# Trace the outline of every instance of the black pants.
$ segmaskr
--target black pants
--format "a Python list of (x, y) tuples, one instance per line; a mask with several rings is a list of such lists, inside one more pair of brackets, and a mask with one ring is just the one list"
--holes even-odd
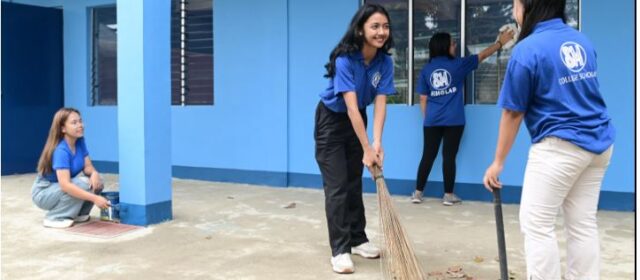
[(441, 141), (444, 142), (442, 152), (442, 165), (445, 193), (453, 193), (456, 174), (456, 157), (464, 128), (464, 124), (460, 126), (446, 126), (424, 127), (423, 130), (424, 135), (423, 148), (423, 153), (417, 173), (417, 181), (416, 190), (423, 191), (439, 148)]
[[(315, 156), (322, 175), (325, 197), (325, 208), (328, 227), (330, 244), (333, 256), (344, 253), (351, 253), (351, 247), (356, 246), (368, 241), (365, 231), (366, 222), (362, 194), (363, 150), (353, 128), (347, 113), (337, 113), (330, 110), (321, 102), (317, 106), (315, 118), (315, 125), (314, 136), (316, 145), (315, 150)], [(361, 114), (366, 125), (367, 122), (366, 111), (362, 110)]]

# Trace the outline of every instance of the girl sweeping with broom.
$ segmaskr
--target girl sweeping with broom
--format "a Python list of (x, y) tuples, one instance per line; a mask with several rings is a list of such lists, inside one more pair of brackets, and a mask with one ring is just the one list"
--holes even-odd
[[(591, 42), (584, 34), (565, 24), (565, 0), (514, 0), (513, 15), (521, 29), (520, 36), (508, 64), (498, 103), (503, 108), (494, 162), (487, 169), (483, 179), (485, 187), (490, 191), (503, 185), (498, 178), (504, 167), (505, 162), (523, 119), (532, 138), (523, 183), (519, 217), (521, 230), (523, 234), (527, 269), (527, 279), (600, 279), (600, 250), (597, 221), (597, 210), (600, 188), (612, 154), (615, 131), (599, 88), (596, 52)], [(557, 215), (561, 210), (563, 214), (566, 233), (566, 272), (562, 278), (560, 252), (555, 232)]]
[[(380, 250), (370, 243), (365, 232), (366, 222), (362, 197), (362, 182), (363, 164), (369, 168), (382, 165), (384, 154), (382, 146), (382, 134), (386, 112), (386, 96), (395, 93), (393, 78), (393, 62), (388, 52), (393, 43), (390, 28), (389, 14), (381, 5), (365, 4), (354, 15), (347, 31), (339, 43), (330, 54), (330, 60), (325, 66), (329, 83), (326, 89), (320, 94), (321, 100), (316, 108), (314, 137), (316, 145), (315, 154), (322, 175), (325, 194), (325, 207), (332, 253), (331, 264), (334, 271), (338, 273), (354, 273), (354, 266), (350, 254), (357, 254), (366, 258), (379, 258)], [(367, 116), (365, 107), (374, 102), (374, 121), (373, 142), (369, 142), (366, 130)]]

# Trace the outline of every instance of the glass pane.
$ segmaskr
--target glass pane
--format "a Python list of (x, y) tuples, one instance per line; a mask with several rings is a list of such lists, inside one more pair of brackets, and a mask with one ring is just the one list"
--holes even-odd
[(408, 4), (407, 0), (368, 0), (367, 3), (381, 4), (388, 12), (390, 17), (390, 21), (392, 25), (392, 35), (394, 40), (395, 46), (391, 51), (392, 56), (394, 63), (394, 81), (397, 94), (388, 98), (388, 103), (406, 103), (408, 98), (408, 80), (407, 61), (408, 39)]
[(93, 39), (92, 70), (91, 68), (92, 78), (91, 82), (92, 88), (92, 105), (117, 105), (117, 38), (116, 33), (117, 29), (116, 10), (116, 6), (110, 7), (93, 8), (93, 22), (92, 27)]
[[(416, 91), (418, 77), (420, 72), (429, 59), (429, 50), (428, 45), (429, 41), (433, 35), (438, 32), (446, 32), (451, 34), (453, 40), (460, 42), (461, 34), (461, 0), (415, 0), (413, 11), (413, 26), (414, 30), (413, 35), (414, 57), (413, 74), (414, 80), (413, 85), (414, 103), (419, 103), (419, 95)], [(460, 50), (457, 50), (457, 55), (460, 56)]]
[[(213, 17), (212, 10), (213, 0), (190, 0), (186, 1), (172, 0), (172, 32), (171, 36), (172, 44), (171, 60), (172, 64), (172, 105), (182, 105), (184, 100), (184, 105), (212, 105), (214, 101), (213, 90)], [(185, 2), (184, 13), (184, 23), (182, 16), (183, 8), (181, 3)]]
[(579, 28), (579, 5), (578, 0), (567, 0), (566, 3), (565, 13), (567, 18), (567, 24), (577, 29)]
[[(466, 40), (465, 52), (467, 55), (476, 54), (494, 42), (501, 26), (508, 23), (514, 23), (512, 16), (512, 12), (513, 0), (467, 0), (467, 5), (465, 10), (466, 16), (466, 24), (465, 28)], [(472, 73), (467, 83), (466, 92), (466, 103), (483, 104), (496, 104), (498, 95), (503, 80), (505, 68), (511, 54), (511, 50), (505, 50), (497, 53), (489, 57), (479, 64), (478, 69)], [(568, 24), (577, 28), (578, 24), (578, 0), (568, 0), (566, 11)]]

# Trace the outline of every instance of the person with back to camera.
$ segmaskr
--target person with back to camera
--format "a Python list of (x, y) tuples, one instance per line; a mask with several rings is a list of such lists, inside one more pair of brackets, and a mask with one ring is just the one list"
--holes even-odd
[(417, 171), (416, 188), (411, 197), (412, 203), (422, 203), (425, 186), (441, 142), (443, 142), (442, 155), (442, 167), (444, 183), (444, 196), (442, 202), (447, 207), (461, 202), (460, 198), (453, 193), (456, 174), (456, 158), (465, 123), (463, 92), (465, 78), (469, 73), (477, 68), (479, 63), (497, 51), (505, 44), (513, 39), (514, 33), (511, 29), (499, 34), (497, 41), (483, 50), (479, 54), (461, 58), (456, 57), (456, 43), (448, 33), (435, 33), (429, 42), (429, 61), (423, 68), (418, 78), (417, 90), (420, 95), (420, 106), (423, 118), (423, 154)]
[[(519, 217), (521, 230), (524, 235), (527, 273), (527, 279), (585, 279), (594, 280), (599, 279), (600, 248), (596, 215), (601, 184), (612, 154), (615, 131), (599, 89), (597, 74), (596, 52), (587, 37), (565, 23), (565, 0), (514, 0), (513, 15), (521, 29), (519, 40), (511, 54), (497, 106), (503, 107), (494, 161), (487, 169), (483, 179), (485, 187), (490, 191), (502, 185), (498, 178), (504, 167), (505, 160), (523, 119), (532, 138), (532, 142), (524, 175)], [(561, 277), (560, 255), (555, 232), (556, 218), (561, 209), (563, 213), (567, 239), (567, 267), (565, 275)]]
[(103, 187), (103, 180), (101, 176), (92, 164), (84, 139), (84, 127), (78, 110), (71, 108), (61, 108), (54, 116), (46, 143), (39, 160), (37, 170), (38, 174), (32, 188), (32, 199), (35, 205), (44, 210), (48, 210), (43, 223), (44, 227), (59, 228), (66, 228), (72, 226), (75, 222), (80, 223), (89, 221), (91, 208), (94, 204), (102, 209), (107, 208), (110, 204), (105, 198), (99, 195)]
[[(393, 82), (393, 62), (388, 52), (393, 43), (387, 11), (381, 5), (365, 4), (354, 15), (347, 31), (339, 43), (331, 53), (325, 77), (329, 78), (328, 87), (320, 94), (321, 100), (317, 106), (315, 118), (315, 156), (322, 175), (325, 195), (325, 208), (332, 254), (331, 263), (333, 271), (340, 273), (353, 273), (355, 269), (350, 254), (356, 254), (366, 258), (377, 258), (381, 255), (379, 249), (370, 243), (365, 232), (366, 221), (362, 193), (362, 182), (363, 164), (371, 170), (374, 165), (382, 167), (384, 156), (382, 145), (382, 135), (386, 112), (386, 96), (396, 93)], [(366, 106), (374, 102), (373, 143), (369, 142), (366, 127), (367, 121)]]

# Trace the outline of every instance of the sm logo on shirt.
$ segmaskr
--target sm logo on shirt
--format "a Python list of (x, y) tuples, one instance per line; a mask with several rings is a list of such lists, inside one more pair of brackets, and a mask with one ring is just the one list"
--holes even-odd
[(443, 69), (436, 69), (431, 75), (430, 80), (431, 84), (436, 90), (440, 90), (448, 88), (451, 84), (452, 80), (451, 75), (447, 70)]
[(580, 44), (573, 42), (569, 41), (562, 44), (560, 50), (560, 56), (564, 64), (570, 71), (574, 72), (578, 72), (582, 70), (586, 64), (587, 60), (586, 53), (584, 49)]
[(381, 79), (381, 74), (380, 72), (376, 72), (373, 76), (371, 80), (371, 83), (374, 88), (378, 88), (377, 87)]

